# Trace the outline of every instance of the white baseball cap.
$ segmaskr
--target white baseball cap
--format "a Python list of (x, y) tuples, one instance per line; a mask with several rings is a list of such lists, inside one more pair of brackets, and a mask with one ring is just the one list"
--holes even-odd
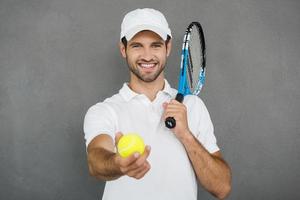
[(125, 15), (122, 22), (121, 27), (120, 41), (124, 36), (128, 41), (131, 39), (139, 32), (144, 30), (148, 30), (152, 31), (156, 33), (164, 40), (166, 40), (168, 35), (172, 37), (170, 28), (169, 27), (168, 23), (164, 15), (159, 11), (149, 8), (145, 8), (141, 9), (137, 9), (130, 12)]

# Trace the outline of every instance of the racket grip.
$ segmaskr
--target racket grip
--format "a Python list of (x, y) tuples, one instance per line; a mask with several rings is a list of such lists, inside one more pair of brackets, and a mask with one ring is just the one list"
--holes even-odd
[[(165, 121), (165, 126), (170, 129), (175, 127), (176, 125), (176, 119), (175, 121), (174, 117), (167, 117)], [(183, 99), (184, 99), (184, 95), (180, 93), (177, 93), (175, 100), (176, 100), (181, 103), (182, 103)]]

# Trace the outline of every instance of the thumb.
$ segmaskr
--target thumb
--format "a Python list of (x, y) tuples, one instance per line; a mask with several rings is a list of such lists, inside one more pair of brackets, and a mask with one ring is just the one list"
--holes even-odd
[(168, 104), (167, 102), (164, 102), (162, 105), (165, 110)]
[(116, 147), (120, 139), (123, 135), (122, 132), (117, 132), (115, 135), (115, 145)]

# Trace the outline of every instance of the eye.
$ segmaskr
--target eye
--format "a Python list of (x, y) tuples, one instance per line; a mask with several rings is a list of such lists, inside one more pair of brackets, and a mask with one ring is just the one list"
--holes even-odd
[(153, 46), (151, 47), (156, 48), (160, 48), (164, 45), (161, 43), (155, 43), (151, 45)]
[(141, 47), (141, 44), (135, 43), (134, 43), (130, 45), (132, 48), (137, 48)]

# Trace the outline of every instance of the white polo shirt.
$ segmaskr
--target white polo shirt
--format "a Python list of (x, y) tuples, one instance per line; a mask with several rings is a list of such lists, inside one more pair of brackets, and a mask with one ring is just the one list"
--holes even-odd
[[(116, 132), (120, 131), (124, 133), (134, 132), (140, 134), (146, 144), (151, 146), (151, 152), (148, 158), (151, 168), (150, 170), (142, 179), (138, 180), (127, 176), (123, 176), (116, 180), (106, 182), (106, 184), (103, 196), (103, 200), (117, 200), (121, 199), (140, 200), (197, 200), (197, 183), (195, 175), (187, 154), (184, 147), (171, 131), (166, 127), (162, 118), (163, 108), (162, 104), (169, 101), (175, 97), (178, 91), (172, 88), (165, 79), (165, 86), (163, 91), (159, 91), (154, 101), (151, 102), (144, 94), (138, 94), (131, 90), (125, 82), (119, 93), (93, 106), (87, 111), (84, 122), (84, 132), (87, 146), (93, 138), (102, 133), (108, 134), (114, 139)], [(187, 95), (184, 99), (184, 103), (187, 107), (188, 121), (189, 127), (191, 131), (204, 147), (211, 153), (213, 153), (219, 150), (213, 130), (213, 125), (206, 107), (200, 98), (193, 95)]]

